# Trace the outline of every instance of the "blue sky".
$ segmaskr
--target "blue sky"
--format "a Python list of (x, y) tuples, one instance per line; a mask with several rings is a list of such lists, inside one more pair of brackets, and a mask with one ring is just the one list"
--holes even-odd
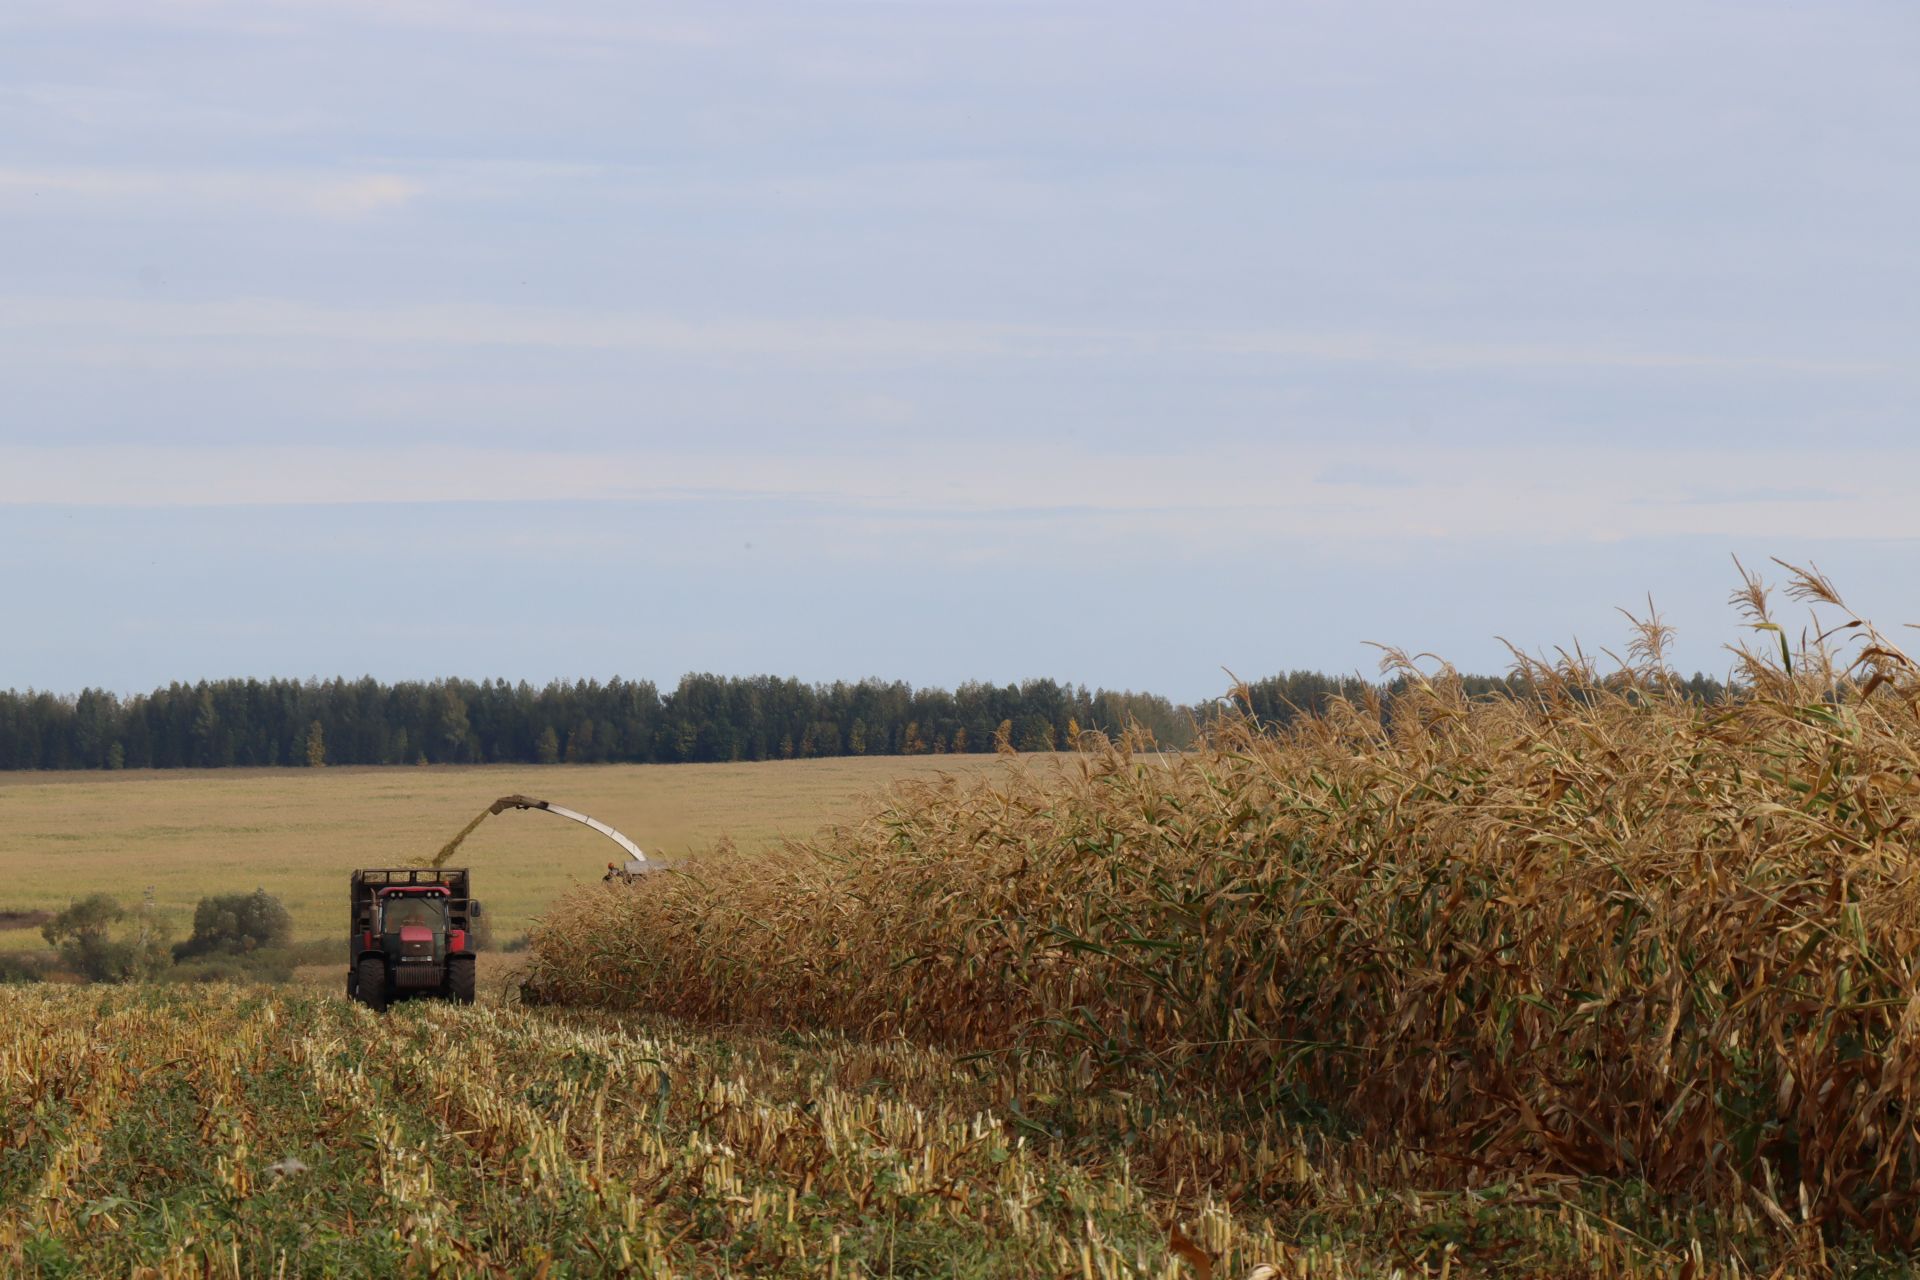
[(1619, 644), (1618, 607), (1654, 600), (1681, 628), (1681, 663), (1722, 670), (1733, 555), (1818, 561), (1881, 624), (1920, 620), (1913, 419), (1920, 367), (1920, 12), (1891, 4), (1204, 4), (1057, 3), (499, 4), (423, 0), (15, 0), (0, 9), (0, 581), (12, 606), (0, 636), (0, 685), (136, 689), (175, 678), (248, 674), (676, 677), (687, 669), (948, 682), (1050, 676), (1205, 698), (1233, 671), (1371, 668), (1375, 640), (1497, 669), (1502, 645)]

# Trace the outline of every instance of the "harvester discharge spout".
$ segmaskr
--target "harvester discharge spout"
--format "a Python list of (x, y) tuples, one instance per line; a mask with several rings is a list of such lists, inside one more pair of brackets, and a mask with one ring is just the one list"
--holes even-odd
[(521, 795), (509, 795), (495, 801), (488, 812), (496, 815), (510, 808), (545, 811), (587, 826), (612, 840), (626, 851), (630, 860), (645, 863), (647, 857), (632, 840), (614, 828), (588, 815), (545, 801)]
[(629, 879), (652, 869), (644, 853), (631, 839), (612, 827), (588, 815), (540, 799), (518, 794), (501, 797), (475, 818), (426, 865), (433, 868), (440, 868), (476, 826), (487, 817), (500, 814), (510, 809), (543, 811), (583, 824), (612, 840), (628, 854), (624, 867), (608, 864), (624, 878)]

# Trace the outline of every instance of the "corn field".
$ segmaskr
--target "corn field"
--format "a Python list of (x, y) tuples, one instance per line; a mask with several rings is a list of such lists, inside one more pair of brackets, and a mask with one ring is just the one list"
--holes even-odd
[(0, 988), (0, 1275), (28, 1277), (531, 1276), (869, 1276), (1322, 1280), (1480, 1273), (1702, 1277), (1752, 1274), (1734, 1261), (1709, 1266), (1700, 1245), (1657, 1245), (1607, 1226), (1643, 1208), (1616, 1193), (1579, 1200), (1547, 1178), (1464, 1192), (1436, 1189), (1437, 1172), (1399, 1151), (1338, 1144), (1269, 1119), (1222, 1129), (1136, 1094), (1091, 1088), (1072, 1062), (965, 1058), (901, 1041), (693, 1029), (652, 1019), (488, 1006), (401, 1005), (382, 1017), (334, 996), (274, 994), (240, 988)]
[[(528, 994), (545, 1001), (667, 1014), (694, 1022), (836, 1029), (1010, 1061), (1034, 1053), (1062, 1062), (1086, 1088), (1157, 1100), (1216, 1098), (1229, 1135), (1284, 1121), (1422, 1163), (1422, 1185), (1472, 1191), (1536, 1178), (1644, 1195), (1636, 1229), (1610, 1217), (1616, 1238), (1672, 1239), (1710, 1265), (1830, 1269), (1830, 1250), (1862, 1243), (1899, 1255), (1920, 1245), (1920, 899), (1914, 847), (1920, 807), (1920, 692), (1913, 665), (1813, 571), (1791, 570), (1790, 591), (1819, 621), (1795, 643), (1757, 577), (1734, 596), (1755, 638), (1735, 651), (1740, 697), (1719, 706), (1687, 700), (1665, 659), (1670, 633), (1656, 616), (1635, 622), (1631, 649), (1604, 669), (1581, 653), (1516, 660), (1517, 697), (1469, 699), (1444, 665), (1388, 654), (1405, 690), (1387, 702), (1345, 703), (1278, 736), (1243, 722), (1176, 756), (1095, 740), (1061, 767), (1022, 766), (993, 781), (905, 785), (860, 818), (764, 859), (716, 854), (628, 889), (576, 893), (537, 932)], [(1243, 1154), (1208, 1169), (1208, 1186), (1234, 1204), (1275, 1203), (1257, 1164)]]
[[(1084, 1255), (1093, 1275), (1169, 1275), (1164, 1235), (1121, 1168), (1099, 1178), (1037, 1155), (1015, 1130), (968, 1105), (947, 1080), (951, 1065), (905, 1046), (793, 1045), (653, 1036), (591, 1019), (562, 1022), (517, 1011), (405, 1006), (384, 1020), (336, 999), (0, 989), (0, 1111), (8, 1121), (0, 1171), (0, 1272), (168, 1276), (866, 1274), (939, 1271), (927, 1250), (961, 1248), (979, 1258), (978, 1274), (1080, 1272)], [(1230, 1249), (1233, 1225), (1217, 1208), (1194, 1228)]]

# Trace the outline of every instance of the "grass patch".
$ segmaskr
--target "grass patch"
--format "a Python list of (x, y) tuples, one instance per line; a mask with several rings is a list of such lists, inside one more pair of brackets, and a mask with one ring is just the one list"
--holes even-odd
[[(583, 810), (630, 834), (647, 851), (677, 857), (728, 835), (747, 851), (765, 848), (785, 832), (812, 830), (862, 795), (902, 777), (995, 770), (994, 758), (940, 756), (820, 760), (734, 765), (616, 765), (542, 769), (533, 765), (124, 772), (0, 773), (0, 802), (8, 814), (8, 842), (0, 863), (11, 884), (9, 914), (50, 914), (95, 891), (109, 891), (130, 902), (152, 883), (158, 910), (186, 937), (195, 906), (204, 896), (264, 889), (288, 906), (297, 938), (344, 936), (346, 877), (355, 867), (404, 864), (431, 854), (479, 809), (503, 793), (528, 792)], [(523, 934), (556, 897), (580, 882), (596, 882), (616, 847), (585, 828), (537, 814), (508, 814), (483, 824), (459, 851), (500, 938)], [(0, 925), (0, 952), (39, 949), (38, 924)], [(236, 824), (236, 811), (259, 816)]]

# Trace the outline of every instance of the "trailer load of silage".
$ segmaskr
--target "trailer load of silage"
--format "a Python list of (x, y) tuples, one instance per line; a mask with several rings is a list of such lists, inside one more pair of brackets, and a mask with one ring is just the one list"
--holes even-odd
[(1920, 1217), (1920, 866), (1920, 694), (1912, 663), (1844, 609), (1824, 579), (1801, 573), (1794, 594), (1842, 614), (1836, 649), (1785, 645), (1756, 583), (1739, 593), (1761, 642), (1741, 652), (1735, 697), (1715, 705), (1688, 698), (1664, 663), (1665, 628), (1650, 621), (1619, 668), (1522, 661), (1510, 696), (1471, 699), (1453, 677), (1397, 661), (1398, 691), (1376, 704), (1343, 702), (1276, 735), (1244, 720), (1221, 725), (1193, 752), (1158, 756), (1107, 743), (1053, 765), (1023, 764), (983, 783), (904, 784), (854, 821), (769, 855), (718, 853), (625, 890), (586, 889), (559, 905), (536, 935), (528, 988), (540, 998), (727, 1021), (898, 1034), (966, 1049), (1035, 1048), (1078, 1058), (1110, 1080), (1229, 1091), (1253, 1107), (1314, 1114), (1447, 1157), (1470, 1179), (1516, 1168), (1643, 1179), (1661, 1192), (1759, 1208), (1778, 1221), (1846, 1222), (1909, 1243)]

